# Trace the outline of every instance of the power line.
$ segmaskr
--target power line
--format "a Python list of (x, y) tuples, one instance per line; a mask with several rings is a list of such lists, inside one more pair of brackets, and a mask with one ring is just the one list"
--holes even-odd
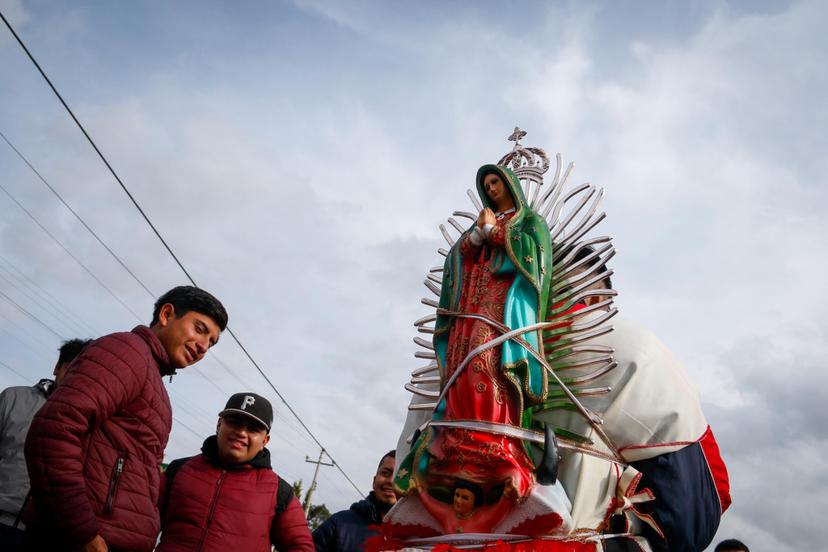
[(106, 250), (133, 278), (151, 296), (155, 299), (155, 296), (121, 259), (94, 231), (63, 198), (28, 160), (10, 141), (1, 130), (0, 136), (6, 143), (43, 183), (89, 232)]
[(242, 350), (247, 357), (256, 368), (265, 380), (277, 395), (285, 406), (297, 420), (310, 436), (313, 440), (328, 457), (341, 473), (361, 496), (363, 496), (362, 492), (330, 454), (302, 420), (291, 406), (277, 389), (258, 364), (228, 326), (227, 330)]
[(4, 362), (0, 361), (0, 366), (4, 367), (16, 375), (28, 382), (31, 383), (31, 379), (23, 375), (19, 372)]
[(117, 301), (137, 319), (141, 321), (141, 317), (136, 313), (125, 303), (79, 259), (53, 234), (25, 207), (0, 183), (0, 189), (36, 224), (56, 243), (85, 271), (104, 289)]
[[(81, 327), (48, 304), (44, 304), (43, 300), (22, 287), (2, 273), (0, 273), (0, 278), (9, 284), (25, 297), (40, 307), (42, 311), (48, 314), (54, 319), (62, 323), (65, 328), (74, 333)], [(81, 330), (80, 334), (84, 333), (84, 330)]]
[(221, 389), (215, 381), (207, 377), (203, 372), (203, 370), (196, 370), (193, 372), (213, 386), (216, 389), (223, 394), (225, 394), (226, 390)]
[(212, 352), (211, 353), (211, 358), (228, 374), (249, 389), (254, 387), (247, 382), (233, 372), (230, 368), (219, 356)]
[(97, 154), (147, 223), (189, 280), (195, 284), (192, 278), (181, 262), (164, 239), (117, 174), (91, 137), (87, 132), (51, 81), (13, 28), (10, 23), (0, 11), (0, 17), (51, 89)]
[(198, 440), (202, 440), (204, 436), (198, 433), (192, 428), (174, 416), (173, 415), (173, 420), (186, 430), (188, 431), (195, 436)]
[(30, 318), (39, 324), (61, 340), (65, 340), (67, 338), (57, 332), (47, 324), (41, 320), (36, 316), (23, 307), (2, 291), (0, 291), (0, 296), (4, 297), (8, 301)]
[[(28, 343), (4, 327), (0, 327), (0, 332), (4, 333), (22, 345), (31, 352), (38, 356), (40, 359), (49, 362), (50, 360), (43, 351), (50, 347), (40, 342), (41, 348), (35, 348), (32, 344)], [(0, 311), (0, 318), (2, 318), (8, 322), (14, 327), (19, 327), (19, 325), (6, 316)]]
[(69, 308), (45, 289), (33, 280), (16, 266), (8, 259), (0, 255), (0, 260), (5, 264), (4, 269), (11, 274), (12, 272), (17, 275), (18, 279), (25, 282), (27, 286), (38, 294), (41, 298), (50, 303), (58, 310), (68, 317), (72, 319), (85, 328), (91, 335), (100, 335), (101, 332), (96, 330), (77, 315), (73, 310)]
[[(7, 27), (53, 92), (117, 182), (167, 251), (191, 283), (197, 287), (195, 281), (147, 215), (143, 209), (122, 181), (89, 134), (68, 105), (6, 18), (0, 11), (0, 16)], [(330, 454), (282, 395), (229, 326), (226, 330), (285, 406), (346, 479), (362, 497), (363, 493)]]
[(28, 348), (41, 354), (47, 359), (46, 354), (41, 352), (53, 348), (53, 343), (48, 343), (42, 340), (36, 333), (23, 329), (22, 325), (5, 314), (0, 309), (0, 317), (8, 322), (12, 328), (16, 328), (20, 329), (20, 333), (25, 337), (30, 338), (32, 342), (27, 344), (21, 338), (14, 336), (19, 341), (25, 344)]

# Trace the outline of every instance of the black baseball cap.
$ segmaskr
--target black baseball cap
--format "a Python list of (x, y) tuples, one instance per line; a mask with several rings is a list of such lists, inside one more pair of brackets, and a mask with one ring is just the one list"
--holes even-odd
[(219, 414), (220, 417), (230, 414), (238, 414), (245, 415), (255, 420), (264, 425), (269, 433), (273, 419), (273, 412), (271, 403), (265, 398), (255, 393), (249, 392), (243, 392), (232, 395), (226, 404), (225, 408)]

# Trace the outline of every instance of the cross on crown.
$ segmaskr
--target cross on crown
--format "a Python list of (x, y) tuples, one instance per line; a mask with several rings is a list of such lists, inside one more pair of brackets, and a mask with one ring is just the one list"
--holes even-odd
[(511, 135), (507, 139), (515, 142), (515, 149), (520, 145), (519, 142), (522, 138), (526, 136), (527, 132), (520, 129), (517, 125)]
[(516, 126), (511, 134), (507, 139), (516, 143), (515, 144), (512, 151), (507, 154), (498, 161), (498, 165), (506, 166), (515, 172), (518, 177), (522, 179), (527, 178), (539, 183), (543, 182), (543, 174), (549, 169), (549, 160), (544, 150), (540, 148), (523, 146), (520, 142), (528, 133), (517, 126)]

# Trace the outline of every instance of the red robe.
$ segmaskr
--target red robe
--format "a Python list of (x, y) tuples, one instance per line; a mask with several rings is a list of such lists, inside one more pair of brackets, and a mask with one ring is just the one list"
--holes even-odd
[[(506, 493), (516, 498), (525, 496), (529, 492), (534, 481), (534, 467), (519, 439), (465, 429), (447, 428), (438, 430), (438, 435), (428, 448), (431, 456), (429, 467), (430, 474), (462, 479), (480, 484), (486, 490), (493, 483), (506, 483)], [(446, 394), (445, 420), (477, 420), (520, 426), (519, 400), (516, 391), (501, 369), (501, 347), (497, 346), (477, 355), (463, 370)], [(504, 247), (505, 229), (513, 213), (501, 217), (482, 246), (475, 246), (467, 236), (461, 246), (464, 264), (462, 290), (458, 311), (479, 314), (498, 322), (503, 322), (506, 297), (514, 278), (513, 274), (493, 274), (490, 267), (492, 247)], [(467, 318), (457, 318), (453, 323), (449, 336), (446, 357), (446, 379), (450, 378), (457, 366), (461, 364), (470, 351), (501, 334), (484, 321)]]

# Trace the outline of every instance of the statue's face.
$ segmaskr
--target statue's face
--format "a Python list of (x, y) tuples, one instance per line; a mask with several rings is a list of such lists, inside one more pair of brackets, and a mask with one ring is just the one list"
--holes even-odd
[(500, 176), (495, 173), (490, 173), (484, 177), (483, 186), (485, 192), (488, 198), (497, 205), (501, 204), (505, 199), (509, 197), (509, 193)]
[(474, 494), (469, 489), (457, 488), (454, 493), (453, 505), (455, 513), (461, 515), (469, 514), (474, 507)]

